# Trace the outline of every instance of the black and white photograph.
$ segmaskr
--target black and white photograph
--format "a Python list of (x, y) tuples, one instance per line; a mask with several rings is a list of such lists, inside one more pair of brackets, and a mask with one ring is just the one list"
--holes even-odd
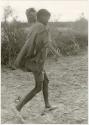
[(1, 124), (84, 124), (88, 124), (88, 0), (1, 0), (0, 7), (1, 5), (1, 68)]

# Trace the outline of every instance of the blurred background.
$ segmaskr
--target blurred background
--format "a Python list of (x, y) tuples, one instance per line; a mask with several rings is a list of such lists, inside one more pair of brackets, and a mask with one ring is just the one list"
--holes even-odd
[[(51, 17), (48, 25), (51, 33), (53, 42), (52, 43), (53, 45), (57, 50), (60, 54), (64, 56), (75, 55), (79, 54), (81, 48), (82, 50), (87, 48), (86, 47), (88, 46), (88, 11), (87, 13), (88, 6), (87, 8), (88, 5), (86, 0), (84, 1), (63, 1), (41, 1), (37, 0), (39, 1), (3, 1), (1, 5), (2, 9), (1, 13), (2, 17), (1, 28), (1, 63), (7, 65), (12, 65), (12, 64), (24, 43), (26, 39), (27, 33), (29, 28), (29, 24), (28, 24), (25, 12), (26, 12), (26, 9), (34, 7), (36, 10), (37, 11), (42, 8), (48, 9), (51, 13)], [(48, 56), (52, 56), (51, 52), (49, 52)]]

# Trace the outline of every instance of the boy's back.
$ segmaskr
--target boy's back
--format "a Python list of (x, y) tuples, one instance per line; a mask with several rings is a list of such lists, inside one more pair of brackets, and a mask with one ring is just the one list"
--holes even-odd
[(34, 46), (33, 44), (35, 39), (37, 35), (37, 34), (41, 33), (46, 30), (46, 27), (42, 24), (38, 22), (36, 22), (36, 23), (32, 25), (29, 29), (29, 31), (27, 36), (27, 40), (19, 53), (16, 59), (15, 64), (16, 67), (20, 67), (20, 66), (22, 62), (23, 59), (24, 61), (25, 55), (26, 57), (29, 53), (29, 59), (32, 54), (33, 54)]

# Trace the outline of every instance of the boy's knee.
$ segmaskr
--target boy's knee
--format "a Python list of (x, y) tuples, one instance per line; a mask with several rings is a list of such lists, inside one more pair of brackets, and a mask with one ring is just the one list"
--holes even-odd
[(36, 88), (37, 92), (37, 93), (41, 91), (43, 86), (41, 82)]
[(43, 83), (46, 84), (50, 83), (49, 82), (49, 80), (46, 73), (44, 75), (44, 79)]

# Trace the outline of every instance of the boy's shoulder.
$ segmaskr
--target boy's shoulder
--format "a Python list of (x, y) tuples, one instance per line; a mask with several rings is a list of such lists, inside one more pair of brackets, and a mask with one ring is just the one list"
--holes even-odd
[(39, 33), (43, 32), (47, 30), (46, 27), (46, 26), (39, 22), (37, 22), (33, 25), (32, 29), (36, 31), (38, 33)]
[(46, 26), (39, 22), (34, 23), (30, 28), (29, 27), (27, 38), (30, 36), (31, 36), (32, 33), (33, 35), (36, 34), (40, 34), (46, 31), (47, 32), (48, 31), (47, 26)]

